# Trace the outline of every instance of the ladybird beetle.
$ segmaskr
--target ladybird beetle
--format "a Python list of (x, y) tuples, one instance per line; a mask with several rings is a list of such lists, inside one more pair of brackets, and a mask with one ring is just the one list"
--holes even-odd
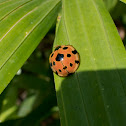
[(78, 69), (80, 62), (80, 58), (79, 54), (73, 46), (69, 45), (64, 45), (60, 46), (57, 46), (53, 52), (51, 53), (49, 58), (50, 66), (53, 71), (54, 72), (58, 75), (64, 77), (69, 75), (73, 73)]

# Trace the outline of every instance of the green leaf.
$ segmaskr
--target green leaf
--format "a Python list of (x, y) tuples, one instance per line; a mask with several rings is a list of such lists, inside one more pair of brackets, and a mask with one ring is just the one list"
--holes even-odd
[(15, 86), (19, 88), (28, 89), (41, 90), (42, 92), (47, 90), (47, 89), (50, 85), (50, 80), (49, 82), (43, 79), (41, 79), (41, 78), (34, 75), (24, 74), (22, 74), (18, 76), (15, 76), (14, 80), (12, 80), (12, 82)]
[(126, 3), (126, 0), (119, 0), (121, 1), (125, 3)]
[(40, 105), (35, 109), (27, 116), (26, 117), (13, 120), (9, 120), (2, 123), (0, 123), (1, 126), (23, 126), (21, 125), (26, 126), (30, 126), (30, 125), (34, 126), (38, 125), (36, 126), (40, 125), (40, 121), (42, 121), (50, 112), (53, 106), (54, 107), (56, 104), (56, 97), (54, 93), (52, 95), (48, 95)]
[(24, 70), (27, 71), (33, 72), (33, 73), (47, 75), (48, 73), (49, 66), (48, 62), (47, 62), (43, 60), (35, 59), (37, 60), (34, 60), (29, 62), (29, 61), (24, 64), (23, 67)]
[(78, 70), (72, 75), (68, 77), (60, 77), (54, 74), (58, 103), (60, 111), (61, 121), (62, 126), (78, 126), (76, 125), (85, 126), (120, 126), (118, 125), (125, 126), (126, 124), (126, 108), (125, 110), (126, 102), (126, 52), (123, 44), (120, 38), (116, 28), (107, 10), (106, 9), (102, 0), (63, 0), (63, 7), (61, 20), (58, 26), (54, 47), (57, 45), (72, 45), (76, 48), (80, 55), (80, 66)]
[(119, 0), (110, 0), (112, 1), (108, 0), (104, 0), (104, 2), (108, 10), (111, 11), (116, 5), (118, 1)]
[(55, 22), (60, 5), (60, 0), (22, 0), (16, 1), (18, 0), (15, 0), (11, 1), (4, 1), (0, 3), (0, 94), (14, 76), (18, 70), (23, 64), (33, 51), (39, 43), (44, 36), (49, 30), (53, 24)]
[(113, 19), (116, 20), (120, 18), (125, 14), (126, 10), (126, 6), (123, 2), (119, 1), (118, 2), (114, 8), (113, 7), (113, 11), (112, 9), (110, 13)]
[[(48, 81), (45, 80), (37, 76), (33, 75), (26, 74), (22, 74), (19, 76), (17, 76), (13, 79), (12, 84), (16, 86), (15, 87), (27, 90), (28, 91), (35, 91), (33, 92), (37, 93), (37, 98), (34, 100), (36, 100), (34, 104), (34, 107), (37, 107), (43, 100), (48, 95), (52, 95), (54, 92), (53, 93), (54, 89), (53, 80), (49, 78), (48, 77)], [(30, 99), (32, 99), (31, 97)], [(29, 102), (29, 99), (28, 100)]]
[(23, 102), (20, 107), (18, 112), (18, 116), (21, 117), (25, 116), (31, 112), (33, 108), (33, 105), (36, 99), (37, 95), (38, 94), (33, 94), (29, 96), (23, 101)]
[[(0, 115), (0, 121), (2, 122), (7, 119), (12, 119), (14, 115), (18, 108), (17, 103), (16, 105), (18, 95), (17, 91), (18, 93), (17, 87), (16, 89), (15, 85), (10, 84), (6, 89), (5, 92), (4, 92), (3, 92), (1, 96), (5, 97), (4, 98), (2, 101)], [(3, 94), (4, 93), (4, 96)]]

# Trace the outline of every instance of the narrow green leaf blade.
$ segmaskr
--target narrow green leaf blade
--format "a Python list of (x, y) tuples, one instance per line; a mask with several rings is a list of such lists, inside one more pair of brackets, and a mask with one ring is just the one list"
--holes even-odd
[(60, 112), (62, 126), (75, 126), (79, 125), (84, 126), (116, 126), (120, 125), (125, 126), (126, 124), (125, 117), (126, 119), (126, 108), (125, 110), (126, 102), (126, 78), (125, 80), (126, 72), (126, 52), (122, 42), (120, 38), (116, 28), (111, 18), (104, 5), (103, 1), (95, 0), (63, 0), (63, 10), (61, 20), (58, 26), (54, 47), (57, 45), (73, 45), (77, 50), (80, 54), (81, 59), (79, 68), (76, 73), (71, 76), (65, 78), (54, 75), (58, 101)]
[[(60, 5), (60, 1), (58, 0), (47, 0), (49, 1), (43, 0), (34, 0), (26, 1), (20, 0), (21, 4), (17, 4), (19, 1), (15, 3), (17, 5), (14, 7), (12, 7), (12, 10), (8, 10), (8, 7), (5, 7), (4, 12), (9, 11), (8, 12), (7, 14), (3, 14), (2, 10), (1, 12), (0, 10), (1, 15), (0, 26), (0, 76), (0, 94), (13, 77), (18, 70), (23, 64), (36, 47), (44, 36), (48, 31), (53, 24), (55, 22)], [(14, 6), (14, 2), (8, 6)]]

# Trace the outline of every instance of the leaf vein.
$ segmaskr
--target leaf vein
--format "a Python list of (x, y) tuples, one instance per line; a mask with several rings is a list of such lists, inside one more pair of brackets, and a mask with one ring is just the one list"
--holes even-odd
[[(12, 10), (3, 17), (0, 19), (0, 22), (6, 18), (8, 16), (14, 12), (28, 3), (32, 1), (33, 0), (30, 0), (20, 5)], [(3, 8), (2, 7), (2, 9), (3, 9)]]
[[(85, 25), (84, 24), (84, 23), (83, 23), (81, 24), (84, 25), (83, 27), (82, 27), (85, 34), (85, 36), (88, 41), (86, 42), (88, 42), (90, 46), (89, 47), (92, 57), (92, 58), (95, 57), (92, 52), (93, 52), (92, 49), (92, 47), (90, 41), (91, 41), (88, 35), (88, 31), (87, 33)], [(96, 77), (98, 81), (99, 86), (101, 87), (101, 84), (99, 79), (98, 74), (96, 70), (97, 66), (95, 61), (92, 59), (92, 61), (94, 65), (94, 70), (96, 73)], [(82, 15), (81, 17), (82, 19), (81, 22), (83, 19), (83, 22), (85, 21), (84, 20), (83, 17), (84, 19), (82, 12), (81, 12), (79, 4), (76, 5), (78, 5), (78, 9)], [(105, 109), (106, 113), (108, 113), (104, 100), (103, 102)], [(100, 89), (101, 95), (104, 99), (104, 97), (102, 93)], [(109, 116), (108, 118), (110, 119)], [(84, 28), (85, 28), (85, 29), (84, 30)], [(110, 121), (110, 120), (109, 119), (109, 121)]]
[[(83, 98), (82, 97), (82, 92), (80, 86), (79, 80), (77, 74), (77, 72), (75, 72), (77, 81), (78, 87), (80, 91), (80, 94), (83, 106), (85, 108), (85, 103)], [(69, 35), (65, 21), (65, 15), (63, 11), (64, 17), (64, 23), (66, 31), (67, 37), (70, 45), (70, 39)], [(86, 110), (84, 109), (83, 109), (85, 114), (87, 115), (87, 114)], [(88, 123), (89, 126), (89, 122), (88, 118), (86, 118)], [(77, 4), (78, 6), (78, 3)], [(87, 116), (87, 117), (88, 117), (89, 116)]]
[[(116, 62), (116, 60), (114, 56), (110, 42), (109, 37), (108, 39), (108, 34), (105, 29), (105, 28), (102, 17), (99, 11), (98, 10), (96, 3), (92, 0), (91, 0), (95, 7), (97, 12), (98, 12), (99, 18), (102, 25), (102, 27), (104, 31), (106, 38), (106, 40), (109, 46), (109, 48), (111, 52), (113, 60), (117, 69), (117, 73), (122, 85), (123, 89), (124, 89), (123, 83), (123, 82), (120, 75)], [(125, 97), (126, 95), (125, 89), (124, 91)]]
[[(12, 53), (1, 66), (0, 69), (0, 71), (9, 60), (16, 52), (18, 49), (19, 48), (20, 48), (23, 43), (24, 43), (27, 38), (40, 23), (41, 25), (41, 23), (49, 14), (50, 13), (51, 13), (56, 6), (59, 6), (57, 5), (61, 2), (59, 0), (45, 15), (32, 29), (31, 30), (25, 37), (24, 39)], [(35, 8), (31, 11), (27, 13), (27, 15), (34, 11), (37, 7)], [(26, 18), (26, 15), (24, 15), (21, 19), (25, 16)]]
[(0, 40), (0, 42), (4, 39), (11, 30), (21, 21), (30, 14), (35, 10), (37, 9), (35, 8), (26, 14), (15, 23), (6, 33)]
[(1, 2), (0, 5), (1, 5), (10, 1), (11, 1), (13, 0), (9, 0), (7, 1)]

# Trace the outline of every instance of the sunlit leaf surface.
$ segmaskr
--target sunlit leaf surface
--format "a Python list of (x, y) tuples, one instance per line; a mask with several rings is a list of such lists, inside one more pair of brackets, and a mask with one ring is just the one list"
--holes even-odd
[(51, 27), (56, 19), (57, 15), (60, 5), (60, 1), (58, 0), (9, 0), (5, 0), (0, 2), (0, 94), (14, 76), (19, 69), (30, 55), (39, 43), (41, 40)]
[(102, 0), (63, 0), (63, 7), (61, 19), (58, 26), (54, 47), (58, 45), (73, 45), (80, 54), (81, 59), (80, 62), (80, 66), (76, 73), (71, 76), (64, 78), (58, 76), (54, 74), (55, 79), (55, 83), (58, 101), (60, 112), (62, 126), (78, 126), (76, 125), (85, 126), (126, 126), (126, 108), (125, 110), (126, 103), (126, 52), (123, 44), (120, 38), (116, 28), (107, 10), (106, 9)]

